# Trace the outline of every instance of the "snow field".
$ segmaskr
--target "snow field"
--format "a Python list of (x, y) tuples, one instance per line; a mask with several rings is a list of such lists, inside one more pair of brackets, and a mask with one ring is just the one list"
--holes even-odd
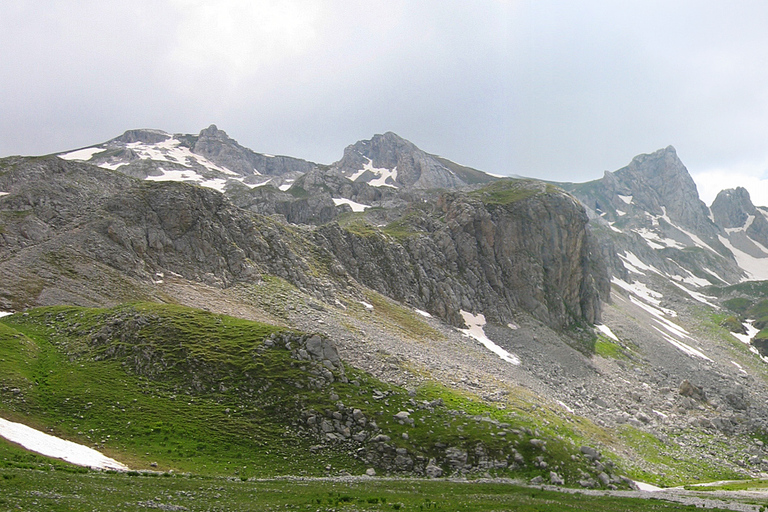
[(61, 459), (72, 464), (99, 469), (107, 469), (123, 471), (128, 471), (128, 467), (117, 461), (106, 456), (94, 449), (44, 433), (22, 424), (8, 421), (0, 417), (0, 436), (29, 450), (49, 457)]
[(515, 355), (505, 350), (496, 344), (485, 335), (484, 328), (486, 321), (483, 314), (474, 315), (468, 312), (461, 310), (460, 312), (465, 322), (470, 327), (467, 329), (459, 329), (465, 336), (473, 338), (481, 343), (489, 350), (497, 355), (503, 360), (515, 365), (520, 365), (520, 359)]

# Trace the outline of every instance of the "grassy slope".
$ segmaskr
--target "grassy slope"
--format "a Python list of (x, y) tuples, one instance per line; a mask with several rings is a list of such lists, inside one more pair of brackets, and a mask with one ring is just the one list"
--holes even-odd
[[(302, 411), (335, 411), (339, 400), (348, 408), (358, 408), (388, 436), (395, 448), (405, 448), (412, 457), (440, 458), (451, 445), (467, 452), (470, 461), (478, 460), (477, 446), (482, 446), (488, 459), (512, 461), (515, 450), (526, 459), (520, 468), (487, 468), (492, 475), (529, 478), (556, 470), (573, 486), (585, 470), (595, 476), (595, 471), (577, 452), (593, 432), (531, 405), (522, 397), (510, 397), (510, 409), (490, 405), (435, 384), (425, 385), (413, 394), (347, 367), (348, 384), (338, 380), (318, 390), (307, 384), (311, 376), (285, 348), (266, 348), (263, 340), (280, 328), (172, 305), (140, 304), (109, 309), (51, 307), (3, 318), (0, 326), (0, 412), (4, 416), (96, 448), (136, 469), (247, 477), (285, 475), (319, 476), (344, 470), (359, 475), (370, 465), (356, 458), (353, 445), (331, 442), (318, 449), (319, 438), (302, 425)], [(395, 413), (409, 409), (416, 426), (403, 425), (394, 419)], [(535, 436), (548, 442), (544, 450), (530, 443)], [(537, 457), (547, 462), (547, 469), (533, 464)], [(442, 401), (442, 405), (424, 407), (429, 402)], [(450, 466), (443, 465), (446, 475), (452, 472)]]

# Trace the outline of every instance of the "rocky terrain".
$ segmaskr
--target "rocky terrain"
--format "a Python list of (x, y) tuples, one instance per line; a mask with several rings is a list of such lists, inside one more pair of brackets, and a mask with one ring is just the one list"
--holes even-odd
[[(48, 305), (111, 306), (138, 300), (181, 304), (314, 333), (334, 342), (326, 371), (342, 371), (339, 360), (384, 382), (415, 391), (434, 381), (488, 404), (538, 421), (544, 431), (562, 423), (581, 433), (573, 445), (594, 471), (563, 483), (587, 487), (621, 484), (620, 473), (666, 485), (732, 476), (757, 476), (768, 470), (766, 390), (768, 371), (760, 350), (764, 292), (758, 280), (768, 278), (768, 219), (743, 188), (722, 192), (710, 208), (700, 201), (693, 181), (672, 147), (636, 157), (629, 165), (591, 183), (574, 184), (494, 177), (427, 153), (390, 132), (346, 147), (341, 161), (328, 165), (254, 153), (212, 126), (194, 136), (135, 129), (109, 142), (57, 156), (7, 158), (0, 161), (0, 309), (10, 311)], [(361, 458), (381, 470), (434, 476), (512, 467), (514, 452), (502, 459), (446, 444), (438, 457), (419, 455), (373, 429), (361, 408), (346, 403), (330, 414), (308, 408), (295, 419), (323, 445), (339, 438), (357, 442)], [(494, 436), (522, 436), (527, 449), (536, 448), (536, 426), (526, 422), (525, 430), (496, 420)], [(536, 468), (551, 483), (559, 483), (565, 468), (550, 469), (527, 453), (518, 467)], [(311, 336), (291, 345), (296, 359), (309, 361), (327, 349), (315, 346)], [(468, 423), (486, 421), (453, 407), (413, 402), (413, 412), (444, 407)], [(568, 443), (569, 435), (550, 433), (549, 441)], [(400, 417), (404, 427), (413, 413), (405, 409)]]

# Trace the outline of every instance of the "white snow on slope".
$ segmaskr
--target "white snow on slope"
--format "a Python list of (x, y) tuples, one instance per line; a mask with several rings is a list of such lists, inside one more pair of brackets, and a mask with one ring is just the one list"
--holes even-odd
[(745, 325), (747, 332), (746, 334), (743, 334), (731, 332), (733, 336), (743, 343), (747, 345), (751, 345), (751, 340), (760, 330), (753, 326), (750, 320), (745, 321)]
[(92, 158), (94, 154), (101, 152), (105, 150), (103, 147), (89, 147), (58, 155), (58, 157), (67, 160), (77, 160), (86, 161)]
[(610, 338), (618, 342), (619, 341), (618, 337), (614, 334), (608, 326), (601, 324), (595, 324), (595, 328), (596, 328), (604, 334)]
[(14, 314), (10, 312), (0, 311), (0, 317), (8, 316)]
[(397, 166), (394, 169), (378, 168), (373, 167), (372, 161), (370, 158), (364, 157), (369, 161), (364, 166), (364, 167), (349, 177), (350, 181), (355, 181), (366, 172), (371, 172), (377, 177), (368, 182), (368, 185), (378, 187), (385, 186), (394, 188), (398, 188), (394, 184), (387, 183), (387, 179), (391, 178), (393, 182), (396, 182), (397, 176)]
[(520, 365), (520, 359), (515, 355), (503, 349), (486, 336), (483, 328), (487, 322), (483, 314), (474, 315), (468, 312), (461, 310), (460, 312), (465, 322), (469, 327), (469, 329), (459, 329), (465, 336), (473, 338), (481, 343), (491, 351), (499, 356), (503, 360), (515, 365)]
[(632, 202), (633, 198), (633, 196), (626, 196), (618, 194), (618, 197), (627, 204), (629, 204)]
[[(204, 157), (193, 153), (189, 148), (180, 146), (181, 141), (169, 136), (167, 140), (154, 144), (145, 144), (141, 142), (136, 142), (127, 144), (127, 148), (133, 150), (140, 158), (158, 161), (164, 161), (177, 163), (190, 166), (190, 162), (196, 162), (209, 170), (216, 171), (233, 176), (238, 176), (238, 174), (226, 168), (218, 166)], [(260, 174), (255, 169), (254, 174)]]
[(425, 311), (419, 309), (415, 309), (416, 312), (420, 315), (426, 318), (431, 318), (432, 316), (431, 314)]
[(355, 202), (349, 199), (343, 198), (333, 198), (333, 203), (337, 206), (344, 204), (349, 205), (352, 209), (353, 212), (364, 212), (367, 208), (371, 208), (371, 206)]
[(29, 450), (49, 457), (58, 458), (77, 465), (100, 469), (108, 469), (126, 471), (130, 468), (117, 461), (106, 456), (91, 448), (44, 433), (22, 424), (8, 421), (0, 417), (0, 436)]
[(749, 276), (747, 280), (768, 280), (768, 258), (756, 258), (738, 249), (732, 245), (728, 239), (720, 235), (719, 239), (733, 254), (739, 267), (745, 270)]
[(742, 227), (732, 228), (725, 228), (725, 231), (730, 234), (732, 233), (739, 232), (744, 232), (750, 227), (756, 217), (753, 215), (748, 215), (748, 217), (745, 223)]
[(214, 189), (223, 193), (228, 180), (220, 178), (207, 179), (201, 175), (192, 170), (167, 170), (160, 168), (162, 175), (152, 176), (147, 176), (146, 181), (172, 181), (193, 183), (205, 187)]
[(0, 192), (0, 197), (7, 195), (9, 195), (9, 193), (7, 192)]
[[(713, 303), (708, 300), (709, 299), (715, 300), (715, 298), (710, 296), (705, 295), (688, 289), (680, 284), (678, 284), (674, 279), (669, 282), (674, 285), (688, 294), (694, 299), (716, 309), (720, 309), (717, 305)], [(671, 276), (673, 279), (679, 276)]]
[(664, 275), (659, 270), (652, 266), (646, 264), (638, 257), (633, 253), (627, 251), (623, 254), (617, 254), (627, 270), (638, 274), (645, 275), (645, 271), (650, 271), (660, 275)]
[(643, 283), (636, 281), (630, 284), (614, 276), (611, 281), (614, 284), (628, 292), (637, 296), (648, 302), (658, 305), (661, 303), (660, 299), (664, 297), (662, 294), (650, 289)]
[(654, 249), (662, 249), (668, 247), (680, 249), (686, 248), (684, 245), (672, 239), (663, 237), (658, 233), (645, 228), (641, 228), (636, 230), (637, 233), (645, 239), (649, 246)]

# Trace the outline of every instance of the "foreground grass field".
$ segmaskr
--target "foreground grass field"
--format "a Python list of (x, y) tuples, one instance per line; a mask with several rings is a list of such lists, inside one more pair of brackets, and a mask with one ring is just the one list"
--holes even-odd
[[(153, 509), (180, 511), (275, 511), (279, 510), (334, 511), (507, 511), (538, 512), (571, 510), (576, 511), (664, 511), (697, 510), (697, 506), (672, 503), (662, 500), (571, 494), (501, 483), (374, 479), (349, 481), (279, 479), (261, 481), (132, 472), (123, 474), (89, 472), (77, 473), (55, 470), (7, 469), (0, 469), (0, 510), (92, 511), (97, 510), (124, 511)], [(727, 510), (708, 506), (707, 510)]]

